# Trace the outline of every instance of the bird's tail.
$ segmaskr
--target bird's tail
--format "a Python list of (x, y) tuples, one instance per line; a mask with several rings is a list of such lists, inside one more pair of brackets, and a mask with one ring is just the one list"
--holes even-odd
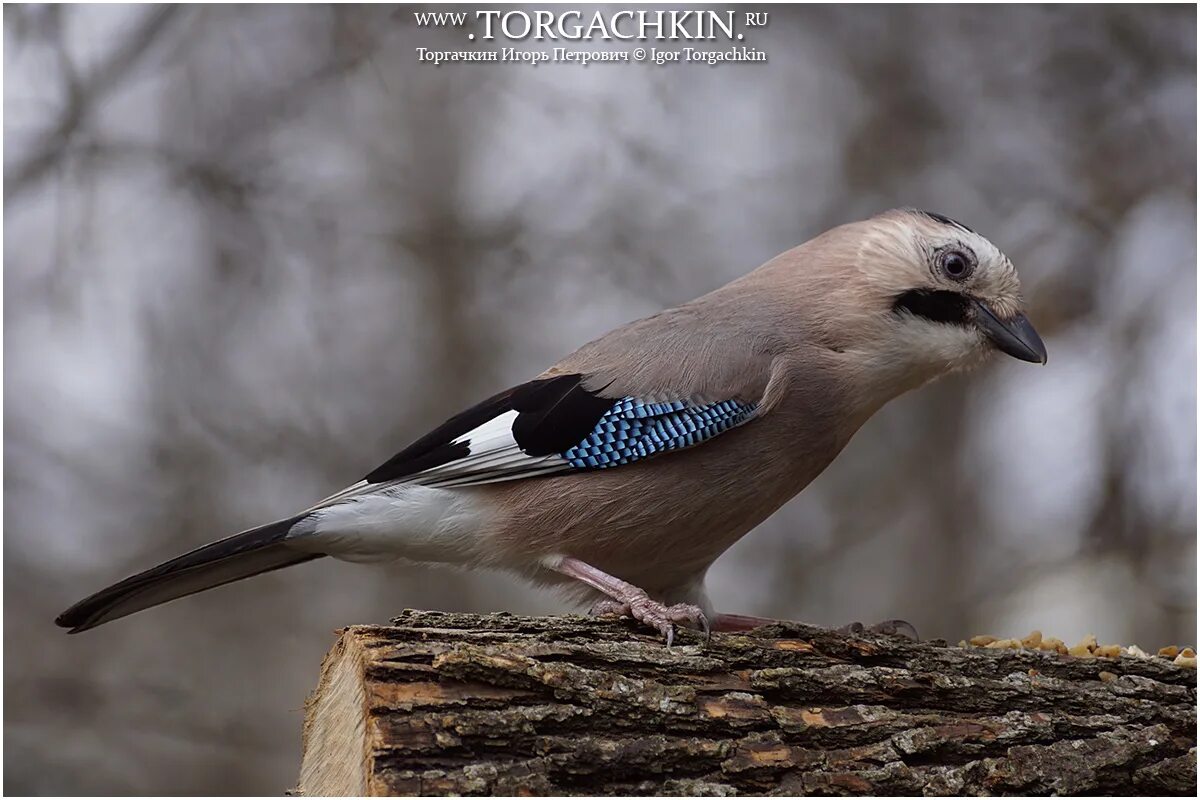
[(239, 533), (195, 550), (126, 579), (77, 602), (56, 619), (56, 625), (72, 629), (69, 633), (79, 633), (105, 623), (172, 600), (266, 572), (321, 557), (319, 553), (297, 551), (283, 542), (289, 531), (307, 513)]

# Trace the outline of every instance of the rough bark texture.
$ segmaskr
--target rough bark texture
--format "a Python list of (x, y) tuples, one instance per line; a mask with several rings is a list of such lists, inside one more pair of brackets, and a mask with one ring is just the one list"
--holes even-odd
[(774, 625), (746, 634), (715, 634), (707, 644), (687, 631), (671, 651), (629, 622), (585, 618), (407, 612), (391, 625), (347, 628), (326, 659), (319, 686), (308, 702), (300, 791), (306, 794), (796, 795), (943, 794), (1196, 794), (1196, 673), (1160, 659), (1080, 659), (1043, 652), (970, 649), (871, 637), (854, 638), (796, 624)]

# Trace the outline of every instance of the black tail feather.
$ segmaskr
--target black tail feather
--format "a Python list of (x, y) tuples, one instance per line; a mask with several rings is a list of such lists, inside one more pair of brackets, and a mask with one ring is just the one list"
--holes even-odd
[(262, 573), (322, 557), (318, 554), (293, 549), (283, 542), (291, 527), (306, 515), (300, 515), (243, 532), (197, 549), (112, 585), (74, 604), (56, 619), (56, 624), (77, 633), (162, 603)]

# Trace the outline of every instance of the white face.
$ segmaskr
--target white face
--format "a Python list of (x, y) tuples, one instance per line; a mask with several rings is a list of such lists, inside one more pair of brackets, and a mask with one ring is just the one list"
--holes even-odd
[(860, 267), (867, 279), (880, 322), (873, 361), (883, 371), (908, 374), (918, 383), (945, 372), (974, 366), (997, 349), (1021, 360), (1045, 363), (1045, 346), (1022, 313), (1019, 281), (1011, 261), (988, 240), (963, 225), (941, 215), (908, 210), (883, 214), (860, 255)]

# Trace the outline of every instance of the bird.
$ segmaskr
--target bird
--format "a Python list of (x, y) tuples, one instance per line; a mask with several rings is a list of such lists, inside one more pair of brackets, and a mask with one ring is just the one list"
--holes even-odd
[(1010, 259), (975, 230), (942, 214), (901, 207), (830, 229), (698, 299), (623, 325), (584, 345), (539, 375), (456, 414), (352, 485), (295, 515), (213, 542), (100, 590), (65, 610), (55, 622), (75, 634), (175, 599), (277, 569), (325, 557), (358, 562), (404, 562), (507, 571), (592, 605), (592, 613), (628, 616), (672, 642), (677, 627), (741, 631), (764, 618), (716, 613), (705, 590), (705, 574), (721, 554), (800, 492), (827, 467), (864, 423), (887, 402), (943, 375), (976, 367), (994, 353), (1044, 365), (1047, 349), (1026, 315), (1018, 275)]

